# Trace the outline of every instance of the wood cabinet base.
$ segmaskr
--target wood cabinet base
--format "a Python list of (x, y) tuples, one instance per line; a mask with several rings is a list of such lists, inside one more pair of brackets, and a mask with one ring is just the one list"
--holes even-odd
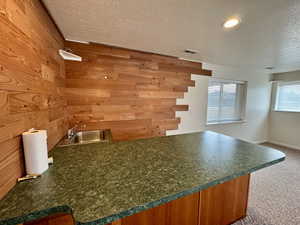
[(214, 186), (200, 192), (189, 195), (170, 202), (166, 204), (141, 212), (114, 222), (108, 225), (228, 225), (246, 216), (248, 197), (250, 175), (244, 175), (246, 176), (239, 177), (233, 180)]
[[(157, 207), (132, 215), (111, 223), (107, 225), (228, 225), (246, 216), (248, 197), (250, 175), (246, 175), (224, 183), (209, 188), (200, 192), (195, 193), (178, 199)], [(36, 221), (23, 224), (26, 225), (62, 225), (75, 224), (71, 215), (59, 215), (57, 216), (52, 216)]]
[(69, 214), (60, 213), (44, 218), (30, 222), (27, 222), (23, 224), (18, 224), (21, 225), (74, 225), (76, 224), (74, 220), (72, 215)]

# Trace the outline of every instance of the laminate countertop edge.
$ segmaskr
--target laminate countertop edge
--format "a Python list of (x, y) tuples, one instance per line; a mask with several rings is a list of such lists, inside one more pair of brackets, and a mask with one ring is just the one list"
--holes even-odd
[[(65, 213), (72, 214), (78, 225), (104, 225), (123, 218), (155, 207), (208, 188), (278, 163), (285, 159), (285, 154), (277, 150), (252, 144), (217, 133), (208, 131), (204, 132), (132, 141), (122, 142), (105, 145), (101, 148), (97, 145), (78, 146), (63, 150), (58, 149), (54, 150), (54, 156), (58, 157), (54, 166), (41, 179), (18, 185), (0, 202), (0, 225), (15, 225), (41, 218), (58, 213)], [(74, 173), (83, 176), (79, 180), (90, 174), (91, 178), (81, 185), (75, 180), (71, 180), (66, 176)], [(120, 192), (121, 203), (113, 199), (119, 194), (118, 185), (130, 184), (121, 188), (127, 192)], [(96, 191), (92, 198), (86, 195), (79, 195), (82, 187), (85, 192), (89, 190)], [(141, 176), (150, 169), (153, 174), (148, 177), (156, 180), (153, 184), (146, 177)], [(114, 174), (118, 174), (123, 170), (132, 172), (120, 177), (110, 177)], [(132, 192), (144, 186), (146, 181), (148, 190), (137, 193)], [(144, 198), (140, 201), (125, 199), (129, 196)], [(93, 212), (80, 211), (93, 206)], [(156, 189), (156, 185), (169, 185), (170, 181), (172, 185)], [(101, 200), (101, 194), (105, 194), (107, 204)], [(103, 172), (97, 177), (92, 177), (92, 173)], [(147, 191), (154, 191), (152, 196), (146, 196)], [(110, 168), (116, 160), (124, 164), (114, 164), (114, 168)], [(128, 177), (134, 178), (133, 183), (128, 182)], [(139, 164), (142, 160), (146, 160), (148, 164)], [(101, 190), (94, 189), (98, 185), (102, 186)], [(84, 170), (77, 169), (77, 165), (82, 166)], [(76, 151), (79, 154), (70, 159)], [(167, 178), (175, 178), (175, 183)], [(50, 190), (56, 192), (48, 196)], [(198, 178), (197, 182), (193, 182), (193, 178)], [(34, 201), (34, 205), (30, 205), (29, 201)], [(68, 185), (62, 189), (61, 184)], [(40, 191), (32, 196), (35, 190)], [(68, 204), (71, 198), (73, 205)], [(111, 189), (111, 185), (115, 185), (115, 189)], [(108, 203), (114, 200), (113, 205)], [(105, 163), (99, 166), (99, 162)], [(182, 164), (178, 169), (178, 163)], [(131, 189), (132, 185), (137, 189)], [(85, 168), (87, 162), (90, 164)], [(110, 172), (115, 172), (106, 176)], [(105, 183), (109, 186), (104, 187)]]
[[(76, 221), (76, 225), (104, 225), (126, 217), (155, 207), (169, 202), (188, 195), (197, 192), (204, 190), (208, 188), (234, 179), (241, 176), (249, 174), (256, 171), (270, 166), (276, 164), (285, 160), (285, 156), (281, 158), (264, 164), (260, 166), (258, 166), (246, 171), (242, 171), (234, 175), (225, 177), (206, 184), (168, 196), (156, 201), (148, 203), (144, 205), (138, 206), (107, 217), (101, 218), (97, 220), (89, 222), (84, 222)], [(51, 215), (55, 213), (65, 213), (72, 214), (72, 208), (66, 206), (59, 206), (39, 211), (33, 212), (27, 215), (22, 216), (0, 221), (0, 225), (14, 225), (19, 224), (30, 221), (34, 219), (39, 219)]]

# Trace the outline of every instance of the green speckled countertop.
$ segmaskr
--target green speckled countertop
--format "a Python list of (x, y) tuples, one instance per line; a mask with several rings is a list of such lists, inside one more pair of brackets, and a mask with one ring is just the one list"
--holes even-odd
[(3, 219), (16, 218), (5, 221), (5, 225), (19, 223), (60, 211), (67, 212), (73, 211), (74, 218), (81, 223), (94, 224), (104, 224), (178, 198), (249, 173), (284, 160), (285, 155), (277, 150), (252, 144), (219, 134), (207, 131), (199, 133), (188, 134), (114, 143), (103, 143), (57, 148), (50, 152), (54, 159), (54, 165), (38, 179), (17, 184), (15, 188), (0, 201), (0, 219), (4, 225)]

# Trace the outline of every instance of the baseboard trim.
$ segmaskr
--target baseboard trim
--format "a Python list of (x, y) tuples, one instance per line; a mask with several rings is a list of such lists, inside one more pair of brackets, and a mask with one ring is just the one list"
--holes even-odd
[(269, 142), (267, 140), (263, 140), (261, 141), (251, 141), (251, 143), (259, 145), (264, 143)]
[(268, 143), (280, 146), (289, 148), (297, 150), (300, 150), (300, 147), (297, 146), (284, 143), (275, 141), (265, 141)]

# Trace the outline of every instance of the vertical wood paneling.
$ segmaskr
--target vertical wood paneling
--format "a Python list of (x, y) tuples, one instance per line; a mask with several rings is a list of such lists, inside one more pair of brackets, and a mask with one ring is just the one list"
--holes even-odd
[[(162, 205), (142, 212), (122, 219), (117, 222), (121, 225), (198, 225), (198, 217), (199, 197), (199, 193), (195, 193), (178, 199)], [(114, 223), (110, 224), (114, 225)]]
[(168, 221), (167, 225), (198, 225), (199, 204), (199, 200), (200, 192), (192, 194), (189, 195), (174, 201), (168, 203), (169, 212), (168, 217)]
[(249, 187), (249, 183), (250, 175), (246, 175), (235, 179), (215, 186), (200, 192), (199, 220), (199, 225), (228, 225), (246, 216), (247, 206)]
[(75, 225), (76, 223), (73, 218), (72, 215), (68, 214), (65, 214), (61, 213), (63, 214), (55, 214), (51, 216), (46, 217), (41, 219), (29, 222), (27, 222), (21, 225)]
[(195, 86), (195, 82), (191, 78), (191, 73), (206, 75), (211, 75), (211, 71), (203, 70), (201, 63), (189, 62), (173, 57), (159, 55), (96, 44), (82, 44), (71, 42), (65, 42), (66, 47), (72, 50), (72, 52), (83, 57), (83, 62), (66, 62), (66, 96), (68, 103), (68, 110), (70, 125), (81, 124), (86, 124), (85, 129), (89, 130), (94, 129), (112, 129), (113, 140), (125, 140), (165, 135), (167, 130), (177, 129), (180, 119), (176, 118), (175, 111), (188, 111), (188, 105), (176, 106), (176, 99), (184, 97), (184, 92), (187, 92), (189, 87)]
[(4, 196), (15, 184), (18, 177), (22, 176), (24, 172), (23, 155), (20, 134), (29, 128), (48, 129), (48, 146), (50, 150), (66, 132), (67, 126), (67, 119), (65, 110), (66, 106), (66, 101), (63, 92), (65, 84), (65, 69), (64, 62), (57, 53), (59, 48), (63, 48), (64, 44), (63, 39), (58, 32), (39, 1), (31, 0), (0, 0), (0, 198)]

